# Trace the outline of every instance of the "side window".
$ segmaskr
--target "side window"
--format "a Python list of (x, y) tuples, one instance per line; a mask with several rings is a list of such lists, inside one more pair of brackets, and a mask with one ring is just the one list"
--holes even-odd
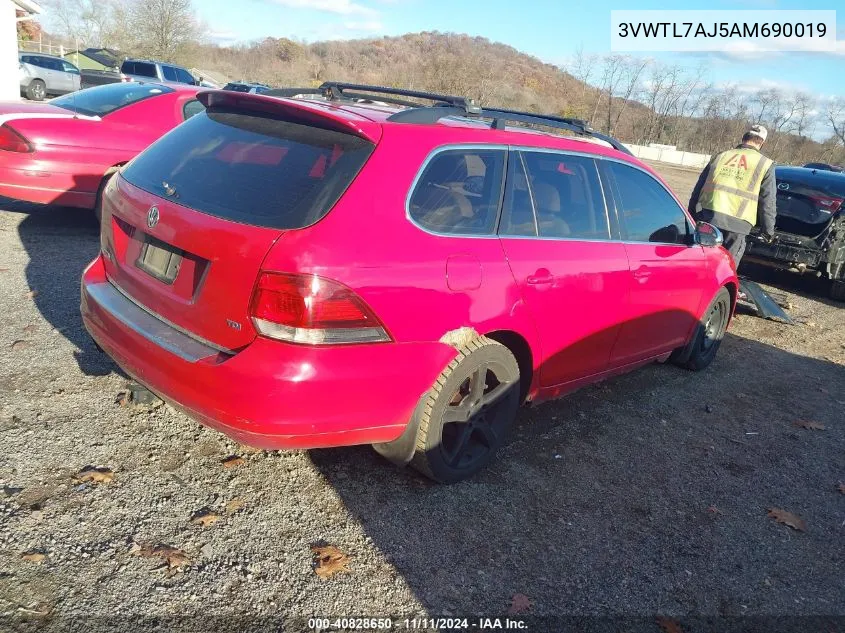
[(424, 228), (437, 233), (486, 235), (494, 233), (502, 187), (505, 158), (505, 150), (455, 149), (437, 153), (424, 169), (410, 198), (409, 209), (411, 217)]
[(629, 241), (680, 244), (688, 243), (688, 236), (691, 231), (685, 214), (677, 202), (656, 179), (641, 170), (616, 162), (608, 161), (608, 166), (615, 179), (620, 200), (622, 221)]
[(75, 74), (80, 74), (79, 68), (68, 62), (64, 61), (61, 62), (64, 72)]
[(499, 226), (499, 234), (509, 236), (537, 236), (537, 225), (530, 191), (522, 157), (519, 152), (512, 152), (508, 162), (508, 174), (501, 222)]
[(175, 82), (179, 81), (176, 70), (176, 68), (165, 65), (161, 66), (163, 76), (165, 80)]
[(610, 240), (610, 234), (605, 205), (596, 165), (592, 158), (571, 155), (542, 152), (521, 152), (535, 211), (538, 234), (542, 237), (594, 240)]
[(196, 99), (192, 99), (187, 101), (183, 107), (183, 116), (184, 120), (186, 120), (197, 114), (201, 112), (205, 109), (203, 105)]
[(188, 84), (195, 84), (195, 79), (189, 72), (182, 68), (175, 68), (177, 76), (177, 81)]

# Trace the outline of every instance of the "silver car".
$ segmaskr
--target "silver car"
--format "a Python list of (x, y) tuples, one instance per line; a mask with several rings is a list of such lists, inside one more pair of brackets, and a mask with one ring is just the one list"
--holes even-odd
[(35, 101), (41, 101), (49, 95), (60, 95), (79, 90), (81, 86), (81, 77), (79, 69), (74, 65), (60, 57), (38, 53), (19, 52), (20, 84), (21, 95)]

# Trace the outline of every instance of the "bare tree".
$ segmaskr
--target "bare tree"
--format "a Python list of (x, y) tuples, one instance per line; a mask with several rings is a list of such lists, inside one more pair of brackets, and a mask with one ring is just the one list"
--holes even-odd
[(48, 27), (70, 42), (79, 42), (89, 46), (97, 47), (107, 45), (104, 39), (110, 28), (115, 4), (110, 0), (50, 0), (45, 3), (48, 9), (45, 19)]
[[(608, 111), (607, 124), (608, 133), (613, 134), (618, 125), (623, 114), (639, 83), (640, 78), (643, 72), (650, 62), (648, 59), (625, 58), (621, 66), (620, 80), (618, 85), (622, 88), (618, 93), (612, 92), (610, 94), (608, 105)], [(612, 105), (610, 97), (616, 97), (621, 100), (621, 104), (611, 125)]]
[(191, 0), (134, 0), (129, 10), (129, 19), (134, 37), (133, 47), (138, 53), (166, 61), (179, 61), (191, 46), (195, 45), (204, 35), (204, 28), (195, 15)]
[(579, 102), (576, 109), (580, 116), (586, 116), (586, 111), (587, 92), (590, 87), (595, 74), (598, 61), (598, 56), (593, 54), (584, 54), (583, 45), (579, 45), (571, 63), (565, 69), (576, 79), (580, 82), (580, 95)]
[(845, 146), (845, 98), (841, 97), (829, 101), (826, 111), (826, 115), (831, 127), (833, 133), (838, 143)]

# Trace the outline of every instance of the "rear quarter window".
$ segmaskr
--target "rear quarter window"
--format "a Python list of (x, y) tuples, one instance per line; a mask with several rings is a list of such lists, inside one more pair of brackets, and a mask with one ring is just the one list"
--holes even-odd
[(451, 149), (438, 152), (428, 162), (419, 177), (409, 199), (409, 212), (412, 219), (420, 226), (435, 233), (462, 235), (494, 234), (502, 191), (505, 160), (505, 151), (497, 149)]
[(175, 191), (171, 199), (180, 205), (224, 219), (251, 225), (284, 229), (302, 228), (319, 220), (330, 210), (357, 175), (375, 147), (370, 142), (349, 134), (306, 124), (291, 118), (212, 109), (196, 114), (158, 141), (137, 157), (122, 172), (123, 177), (135, 186), (160, 196), (165, 196), (163, 182)]

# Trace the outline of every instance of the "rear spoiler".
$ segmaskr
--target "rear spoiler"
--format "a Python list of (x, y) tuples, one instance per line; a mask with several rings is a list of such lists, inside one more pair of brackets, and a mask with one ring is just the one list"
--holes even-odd
[(380, 124), (372, 120), (346, 110), (339, 109), (336, 104), (328, 104), (300, 99), (287, 99), (264, 95), (217, 90), (210, 90), (197, 93), (197, 99), (207, 108), (222, 108), (269, 114), (285, 114), (321, 127), (357, 136), (375, 144), (381, 139), (382, 129)]

